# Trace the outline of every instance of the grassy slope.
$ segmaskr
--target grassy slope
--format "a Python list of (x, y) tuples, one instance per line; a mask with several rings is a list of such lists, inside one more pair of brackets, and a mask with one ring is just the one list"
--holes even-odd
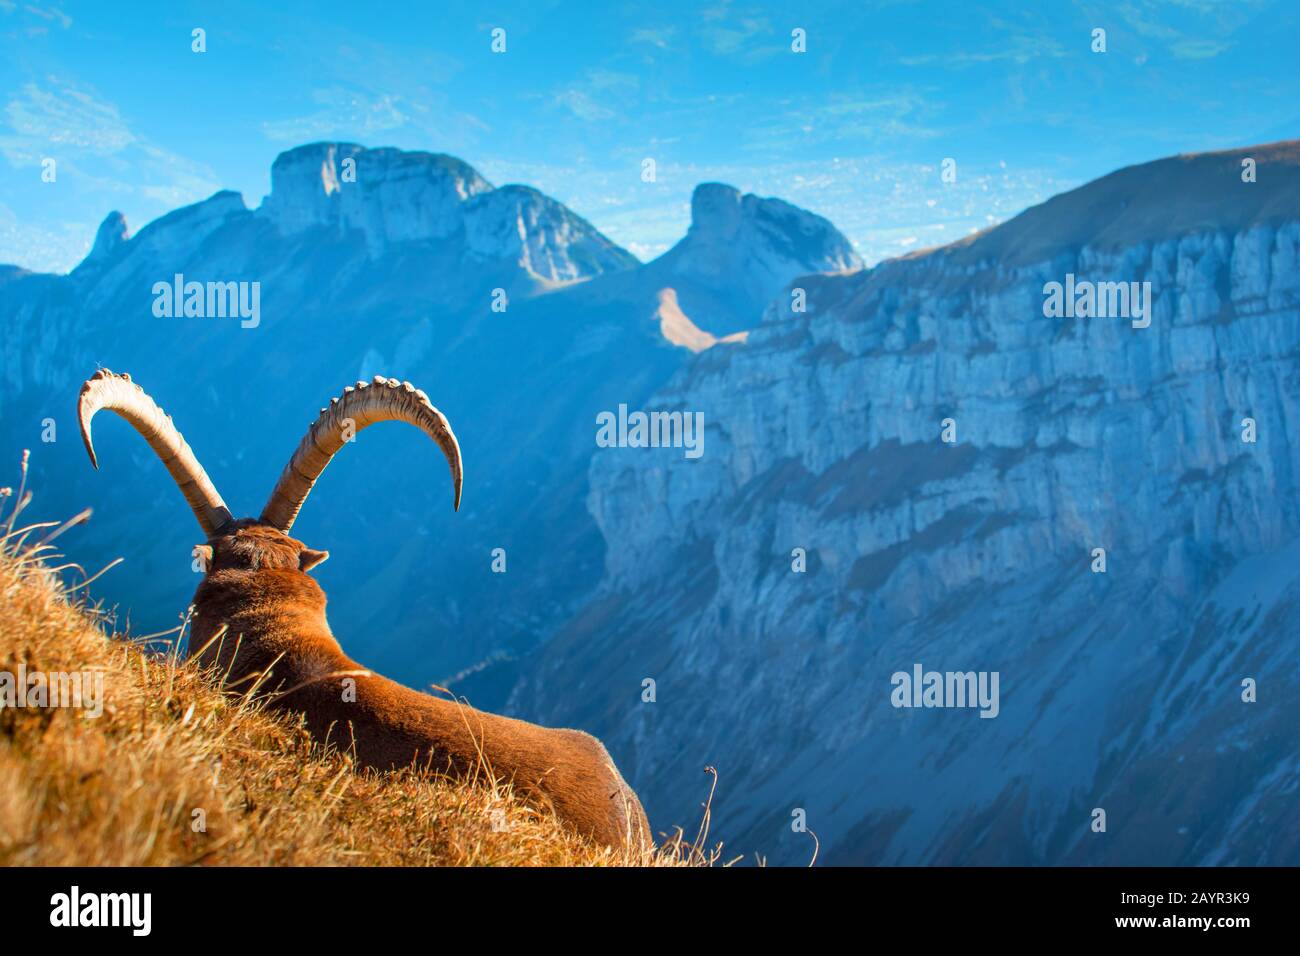
[[(74, 709), (0, 709), (0, 865), (676, 865), (707, 864), (713, 859), (678, 842), (650, 854), (622, 854), (596, 848), (561, 828), (555, 820), (514, 800), (506, 787), (486, 780), (468, 784), (406, 772), (383, 775), (355, 771), (345, 755), (320, 750), (291, 718), (264, 713), (256, 704), (217, 692), (198, 671), (170, 657), (146, 653), (141, 646), (105, 636), (97, 611), (75, 601), (30, 552), (20, 557), (0, 548), (0, 671), (16, 672), (19, 663), (48, 672), (103, 671), (104, 715), (93, 719)], [(207, 832), (196, 832), (194, 810), (204, 810)]]

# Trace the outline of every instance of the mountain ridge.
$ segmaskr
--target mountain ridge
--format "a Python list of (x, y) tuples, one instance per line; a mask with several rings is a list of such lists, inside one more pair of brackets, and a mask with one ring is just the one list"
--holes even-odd
[[(997, 259), (1006, 267), (1019, 267), (1083, 243), (1085, 235), (1070, 229), (1070, 224), (1089, 224), (1094, 232), (1086, 237), (1092, 246), (1103, 248), (1140, 244), (1208, 227), (1238, 231), (1288, 215), (1300, 201), (1300, 138), (1239, 148), (1182, 154), (1127, 166), (1052, 197), (1002, 223), (947, 244), (914, 251), (897, 258), (911, 260), (938, 254), (964, 266)], [(1038, 245), (1035, 233), (1054, 231), (1058, 245), (1055, 250)], [(1204, 187), (1215, 182), (1224, 189), (1240, 187), (1227, 202), (1218, 194), (1208, 194)], [(1256, 180), (1244, 182), (1241, 161), (1254, 159)], [(1105, 229), (1095, 229), (1099, 215), (1107, 219)]]

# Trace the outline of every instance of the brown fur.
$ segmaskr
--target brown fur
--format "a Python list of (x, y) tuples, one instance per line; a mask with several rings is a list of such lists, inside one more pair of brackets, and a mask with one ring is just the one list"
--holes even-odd
[(377, 675), (355, 677), (355, 701), (345, 702), (343, 671), (365, 670), (346, 655), (327, 624), (325, 593), (306, 571), (328, 557), (275, 529), (246, 519), (210, 538), (209, 568), (195, 595), (191, 653), (201, 665), (218, 667), (233, 690), (245, 691), (268, 669), (271, 676), (259, 685), (258, 693), (269, 692), (271, 705), (304, 713), (312, 737), (354, 751), (363, 766), (384, 770), (417, 764), (464, 779), (485, 764), (534, 804), (549, 810), (579, 833), (610, 846), (638, 848), (650, 844), (650, 827), (641, 805), (598, 739), (580, 731), (547, 728), (483, 712), (453, 701), (424, 694)]

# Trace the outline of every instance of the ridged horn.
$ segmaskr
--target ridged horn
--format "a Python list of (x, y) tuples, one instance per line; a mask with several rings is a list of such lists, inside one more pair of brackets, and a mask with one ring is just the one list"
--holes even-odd
[(123, 418), (141, 434), (161, 460), (179, 487), (205, 534), (210, 537), (222, 526), (234, 519), (190, 448), (169, 417), (139, 385), (132, 382), (129, 374), (120, 375), (102, 368), (81, 387), (78, 404), (78, 417), (82, 438), (93, 466), (98, 469), (97, 457), (93, 446), (91, 424), (94, 415), (101, 410), (113, 411)]
[(304, 502), (331, 459), (344, 446), (347, 421), (352, 421), (351, 435), (377, 422), (389, 420), (403, 421), (416, 426), (437, 444), (448, 461), (453, 483), (454, 509), (458, 510), (461, 498), (463, 471), (459, 445), (445, 416), (432, 405), (425, 393), (406, 382), (376, 376), (372, 383), (359, 382), (344, 389), (342, 396), (333, 399), (308, 430), (279, 479), (261, 515), (261, 521), (287, 533), (291, 528)]

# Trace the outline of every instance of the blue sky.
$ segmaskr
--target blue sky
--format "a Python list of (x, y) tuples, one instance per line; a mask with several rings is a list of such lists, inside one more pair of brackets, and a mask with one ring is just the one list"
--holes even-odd
[[(557, 197), (643, 259), (661, 253), (686, 231), (692, 187), (708, 179), (787, 199), (835, 221), (868, 261), (952, 240), (1117, 167), (1179, 152), (1229, 147), (1300, 136), (1300, 5), (1288, 2), (1191, 0), (1086, 2), (673, 3), (381, 3), (377, 2), (65, 3), (0, 0), (0, 261), (60, 272), (80, 261), (104, 215), (120, 208), (134, 230), (172, 208), (232, 187), (255, 207), (269, 189), (269, 168), (277, 152), (305, 142), (330, 138), (447, 152), (469, 161), (494, 183), (525, 182)], [(938, 164), (947, 156), (957, 160), (957, 183), (942, 184)], [(57, 182), (41, 183), (41, 159), (57, 159)], [(190, 51), (194, 27), (206, 29), (207, 53)], [(806, 30), (807, 53), (791, 51), (791, 30)], [(491, 52), (491, 30), (506, 30), (506, 53)], [(1093, 28), (1106, 29), (1106, 53), (1091, 52)], [(642, 182), (641, 161), (656, 159), (657, 182)]]

